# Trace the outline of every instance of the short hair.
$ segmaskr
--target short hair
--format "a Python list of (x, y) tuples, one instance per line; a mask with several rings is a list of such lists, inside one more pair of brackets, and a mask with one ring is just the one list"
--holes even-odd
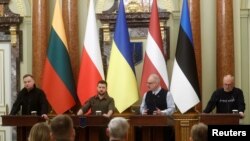
[(73, 122), (70, 116), (66, 115), (58, 115), (52, 119), (50, 127), (51, 127), (51, 130), (52, 134), (56, 140), (57, 141), (69, 141), (71, 137), (71, 132), (73, 128)]
[(149, 77), (152, 77), (155, 83), (156, 82), (158, 85), (160, 82), (160, 78), (158, 74), (152, 73), (152, 75), (151, 73)]
[(25, 74), (23, 77), (23, 79), (27, 77), (32, 77), (30, 78), (34, 79), (33, 75), (29, 74)]
[(234, 81), (234, 76), (230, 74), (228, 74), (223, 77), (223, 82), (226, 80), (230, 79), (233, 83)]
[(107, 86), (107, 82), (105, 80), (101, 80), (97, 82), (99, 83), (97, 84), (103, 84)]
[(128, 133), (129, 125), (128, 121), (125, 118), (121, 117), (116, 117), (111, 120), (110, 121), (108, 125), (108, 127), (110, 138), (117, 140), (125, 139)]
[(208, 126), (206, 124), (199, 122), (201, 123), (195, 124), (193, 125), (191, 129), (191, 137), (193, 140), (194, 141), (207, 141), (208, 139), (207, 132), (208, 130)]
[(28, 141), (48, 141), (52, 140), (50, 138), (50, 130), (49, 125), (45, 122), (40, 122), (35, 124), (34, 124), (31, 129), (29, 134)]

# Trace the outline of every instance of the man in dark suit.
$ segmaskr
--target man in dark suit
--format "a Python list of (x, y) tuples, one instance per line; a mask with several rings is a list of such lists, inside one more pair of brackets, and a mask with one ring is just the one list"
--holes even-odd
[(27, 74), (23, 76), (23, 78), (24, 88), (19, 92), (15, 101), (13, 105), (11, 110), (10, 115), (16, 115), (20, 110), (21, 108), (21, 114), (24, 115), (28, 115), (35, 114), (41, 116), (46, 119), (48, 119), (47, 112), (48, 114), (48, 103), (45, 95), (43, 91), (43, 90), (40, 89), (36, 87), (35, 82), (32, 75), (31, 74)]

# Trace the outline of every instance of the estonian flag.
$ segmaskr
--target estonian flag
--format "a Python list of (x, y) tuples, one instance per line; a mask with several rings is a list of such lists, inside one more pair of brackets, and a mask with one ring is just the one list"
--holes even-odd
[(171, 85), (170, 89), (174, 99), (175, 103), (182, 114), (183, 113), (184, 113), (191, 108), (200, 102), (199, 97), (200, 90), (199, 89), (198, 77), (197, 73), (195, 56), (193, 43), (191, 26), (188, 5), (188, 0), (184, 0), (183, 3), (182, 13), (178, 39), (176, 53), (176, 58), (174, 62), (172, 78)]

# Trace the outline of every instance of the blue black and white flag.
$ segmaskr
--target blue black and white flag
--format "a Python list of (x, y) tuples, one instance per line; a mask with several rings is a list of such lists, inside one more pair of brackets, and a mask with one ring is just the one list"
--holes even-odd
[(173, 71), (170, 89), (174, 99), (175, 103), (182, 114), (183, 113), (184, 113), (194, 106), (200, 102), (199, 95), (200, 92), (199, 87), (197, 71), (196, 66), (195, 54), (194, 50), (192, 34), (191, 25), (188, 6), (188, 0), (183, 0), (183, 4), (179, 32), (176, 53), (176, 57), (174, 62)]

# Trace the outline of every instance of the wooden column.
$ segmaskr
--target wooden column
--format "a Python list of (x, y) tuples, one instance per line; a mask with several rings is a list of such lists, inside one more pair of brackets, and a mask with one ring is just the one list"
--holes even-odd
[(216, 3), (217, 7), (216, 15), (217, 21), (216, 26), (217, 24), (217, 61), (216, 59), (217, 67), (217, 87), (221, 87), (223, 83), (222, 84), (223, 77), (224, 75), (229, 73), (233, 75), (234, 75), (234, 41), (233, 22), (233, 1), (231, 0), (217, 0)]
[(32, 58), (33, 59), (32, 66), (32, 72), (37, 85), (40, 86), (41, 86), (41, 84), (43, 68), (46, 56), (46, 51), (48, 46), (49, 26), (48, 22), (49, 20), (49, 1), (47, 0), (33, 0), (32, 27), (32, 47), (33, 51)]
[(199, 122), (199, 117), (198, 113), (194, 112), (188, 112), (190, 111), (186, 112), (188, 113), (182, 114), (179, 112), (174, 113), (173, 115), (175, 122), (174, 127), (175, 125), (175, 141), (187, 141), (189, 140), (191, 127), (195, 124)]
[[(195, 52), (196, 64), (197, 66), (198, 78), (200, 90), (200, 99), (202, 96), (202, 74), (201, 67), (202, 69), (201, 52), (201, 34), (200, 17), (200, 0), (189, 0), (190, 17), (191, 21), (192, 30), (193, 36), (193, 41)], [(199, 111), (203, 110), (202, 109), (202, 103), (201, 103), (197, 105), (196, 109)]]
[(63, 17), (66, 34), (68, 44), (69, 54), (70, 56), (72, 69), (75, 80), (76, 83), (77, 81), (78, 74), (79, 68), (79, 54), (80, 56), (79, 49), (79, 41), (78, 30), (79, 32), (78, 25), (78, 5), (77, 0), (63, 0), (62, 7)]

